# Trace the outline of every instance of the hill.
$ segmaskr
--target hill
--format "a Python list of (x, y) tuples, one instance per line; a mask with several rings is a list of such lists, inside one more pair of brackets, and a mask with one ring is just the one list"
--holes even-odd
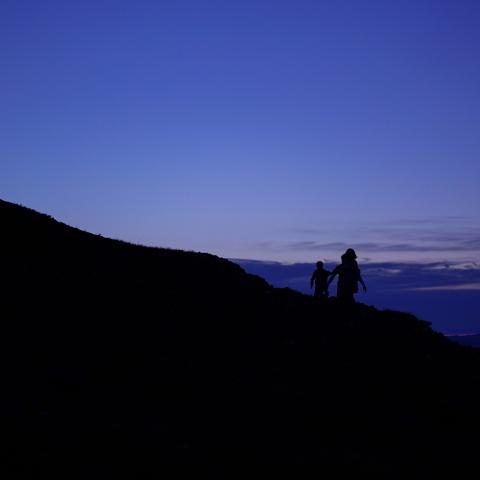
[(480, 348), (480, 334), (473, 334), (471, 335), (452, 335), (448, 337), (451, 340), (459, 343), (463, 345), (479, 348)]
[(60, 472), (64, 478), (104, 478), (120, 472), (133, 478), (158, 477), (169, 469), (200, 468), (224, 479), (263, 466), (271, 475), (290, 470), (297, 478), (312, 473), (373, 474), (388, 478), (421, 477), (451, 471), (458, 475), (477, 467), (480, 387), (480, 352), (452, 342), (411, 315), (358, 304), (349, 309), (332, 299), (324, 303), (288, 289), (274, 289), (259, 277), (246, 274), (238, 265), (212, 255), (139, 246), (86, 233), (20, 206), (0, 201), (1, 237), (2, 350), (6, 356), (3, 381), (8, 419), (8, 478), (30, 478)]

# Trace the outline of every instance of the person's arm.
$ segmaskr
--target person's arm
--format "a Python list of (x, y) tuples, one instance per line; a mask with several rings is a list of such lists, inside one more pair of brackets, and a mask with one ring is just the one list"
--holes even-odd
[(329, 288), (328, 279), (332, 272), (328, 271), (325, 271), (326, 275), (325, 281), (326, 280), (328, 281), (326, 282), (325, 283), (325, 289), (324, 293), (326, 297), (329, 297)]
[(310, 284), (310, 288), (314, 287), (313, 286), (314, 280), (316, 275), (316, 271), (314, 271), (311, 277)]
[(367, 288), (363, 279), (360, 274), (360, 272), (358, 278), (358, 279), (362, 286), (363, 287), (363, 291), (366, 292), (367, 292)]
[(366, 292), (367, 290), (365, 283), (361, 275), (361, 273), (357, 263), (355, 261), (355, 267), (357, 274), (358, 281), (359, 281), (363, 288), (363, 291)]
[(338, 273), (338, 271), (336, 267), (330, 274), (329, 278), (327, 282), (327, 290), (330, 284), (331, 284), (335, 277)]
[(363, 291), (366, 292), (367, 290), (365, 283), (361, 275), (360, 270), (357, 265), (356, 269), (357, 271), (358, 282), (359, 281), (363, 288)]

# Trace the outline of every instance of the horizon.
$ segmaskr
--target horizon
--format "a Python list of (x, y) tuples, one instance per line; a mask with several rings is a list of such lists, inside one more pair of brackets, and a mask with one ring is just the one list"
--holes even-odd
[[(480, 323), (478, 315), (480, 308), (480, 269), (478, 264), (433, 263), (397, 262), (360, 262), (362, 276), (367, 285), (367, 293), (359, 292), (356, 301), (372, 305), (379, 309), (397, 310), (414, 314), (417, 318), (431, 322), (433, 329), (447, 335), (480, 334)], [(272, 286), (282, 288), (287, 287), (311, 296), (313, 291), (310, 287), (310, 278), (315, 267), (314, 263), (304, 263), (282, 264), (278, 262), (268, 262), (232, 259), (250, 273), (256, 274), (267, 280)], [(325, 262), (325, 269), (332, 270), (338, 262)], [(335, 296), (335, 283), (330, 288), (330, 295)]]
[[(464, 218), (452, 219), (452, 224), (460, 225), (461, 221), (470, 232), (444, 233), (439, 228), (437, 236), (432, 243), (426, 244), (422, 236), (423, 225), (419, 222), (412, 222), (412, 231), (405, 226), (399, 227), (405, 237), (411, 239), (417, 235), (418, 244), (400, 243), (386, 243), (330, 242), (325, 244), (310, 242), (289, 243), (265, 244), (257, 245), (247, 244), (246, 248), (241, 248), (236, 252), (206, 249), (201, 249), (189, 243), (186, 247), (160, 244), (141, 238), (133, 232), (130, 236), (118, 236), (104, 228), (91, 229), (86, 225), (78, 224), (69, 221), (67, 217), (56, 216), (54, 212), (40, 210), (31, 205), (17, 202), (6, 198), (2, 199), (51, 216), (58, 221), (90, 233), (101, 235), (109, 238), (149, 247), (174, 249), (203, 252), (234, 260), (241, 260), (278, 263), (284, 265), (311, 263), (321, 260), (327, 263), (334, 263), (339, 262), (340, 256), (347, 248), (354, 248), (359, 256), (359, 261), (366, 263), (384, 263), (423, 264), (468, 265), (474, 268), (480, 268), (480, 250), (476, 248), (477, 240), (480, 244), (480, 231), (477, 239), (476, 227), (472, 227)], [(426, 222), (431, 236), (431, 225), (435, 225), (437, 220)], [(390, 235), (399, 237), (398, 228), (393, 228)], [(302, 248), (306, 251), (292, 256), (291, 252)], [(252, 253), (245, 256), (235, 254), (235, 253)], [(437, 225), (444, 225), (444, 222), (438, 221)]]
[[(359, 260), (363, 276), (368, 286), (368, 294), (359, 293), (357, 300), (380, 309), (395, 310), (412, 313), (418, 318), (429, 321), (433, 329), (447, 335), (473, 335), (480, 334), (480, 325), (477, 313), (480, 309), (480, 264), (473, 262), (381, 262), (365, 261)], [(310, 277), (315, 267), (314, 261), (299, 263), (230, 258), (225, 258), (243, 267), (246, 272), (258, 275), (275, 287), (282, 288), (287, 287), (308, 295), (312, 294), (309, 284)], [(339, 262), (332, 260), (325, 260), (325, 269), (333, 269)], [(332, 296), (335, 292), (335, 283), (329, 291)], [(143, 247), (145, 245), (129, 243), (133, 246)]]
[[(361, 243), (359, 248), (356, 243), (344, 244), (339, 242), (328, 244), (326, 250), (331, 252), (335, 250), (338, 255), (324, 256), (311, 254), (309, 259), (304, 260), (298, 259), (281, 260), (281, 255), (274, 255), (270, 258), (260, 257), (238, 257), (226, 255), (221, 255), (218, 252), (194, 249), (184, 249), (173, 246), (161, 245), (145, 242), (137, 242), (131, 239), (111, 236), (102, 232), (89, 230), (80, 225), (76, 225), (56, 216), (50, 212), (38, 210), (32, 206), (19, 203), (1, 197), (0, 200), (20, 206), (48, 216), (59, 222), (71, 227), (96, 235), (100, 235), (110, 239), (147, 247), (173, 249), (212, 254), (229, 260), (235, 262), (246, 262), (287, 266), (296, 265), (311, 265), (315, 263), (319, 260), (329, 264), (335, 264), (340, 262), (340, 255), (347, 248), (353, 248), (356, 250), (362, 249)], [(475, 258), (465, 256), (463, 251), (458, 258), (448, 258), (444, 257), (430, 258), (426, 257), (415, 259), (408, 257), (405, 259), (389, 256), (381, 259), (364, 256), (359, 257), (358, 260), (365, 264), (386, 264), (421, 265), (430, 266), (434, 268), (442, 267), (446, 268), (471, 269), (480, 269), (480, 262)], [(369, 244), (368, 249), (375, 248), (375, 244)]]

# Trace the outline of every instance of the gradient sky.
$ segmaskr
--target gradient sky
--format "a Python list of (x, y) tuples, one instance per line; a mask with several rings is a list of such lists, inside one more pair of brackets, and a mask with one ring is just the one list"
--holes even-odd
[(331, 0), (153, 1), (97, 0), (2, 0), (0, 7), (0, 166), (0, 197), (52, 215), (65, 222), (92, 232), (145, 244), (211, 252), (228, 257), (297, 261), (338, 258), (345, 246), (355, 245), (360, 256), (375, 261), (480, 260), (480, 3), (476, 0)]

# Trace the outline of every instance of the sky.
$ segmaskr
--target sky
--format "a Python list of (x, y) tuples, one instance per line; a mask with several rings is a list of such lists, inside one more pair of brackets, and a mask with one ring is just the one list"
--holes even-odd
[(347, 246), (354, 246), (362, 262), (480, 262), (480, 3), (475, 0), (241, 0), (133, 1), (121, 0), (2, 0), (0, 7), (0, 198), (24, 205), (91, 232), (143, 244), (208, 252), (226, 257), (295, 263), (337, 259)]

